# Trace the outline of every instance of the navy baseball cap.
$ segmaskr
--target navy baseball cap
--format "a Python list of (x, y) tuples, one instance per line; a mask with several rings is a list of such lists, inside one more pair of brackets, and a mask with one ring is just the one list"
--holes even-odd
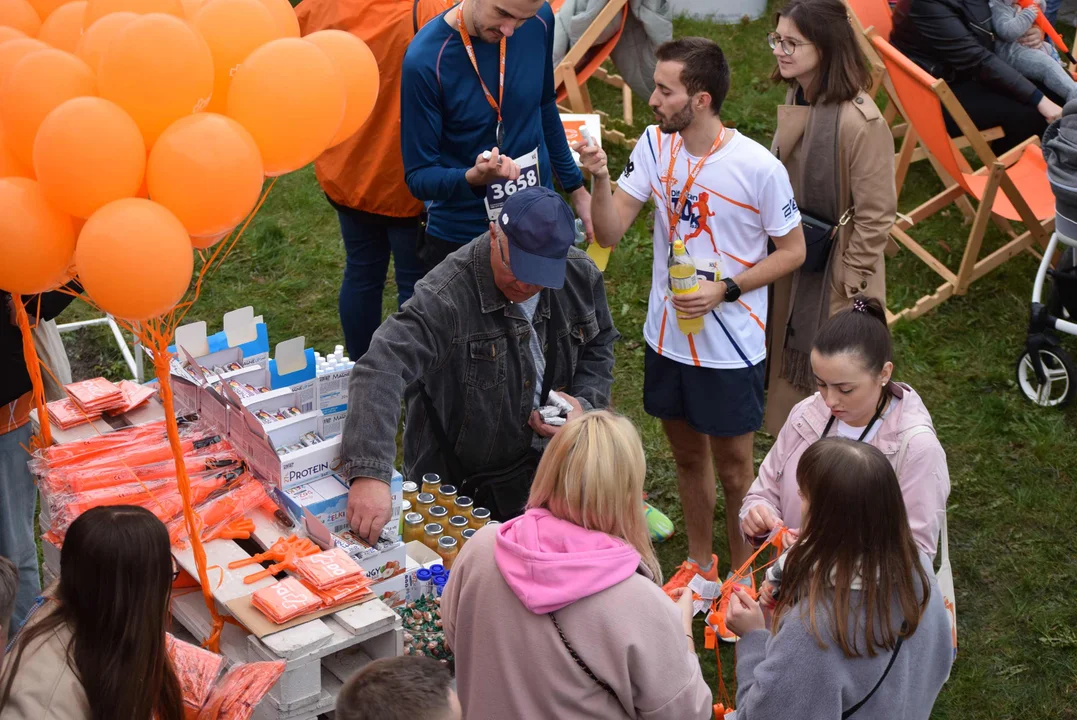
[(518, 192), (508, 199), (498, 215), (499, 225), (508, 238), (510, 267), (517, 280), (521, 282), (553, 289), (562, 289), (564, 282), (568, 251), (575, 241), (575, 218), (567, 203), (553, 190), (539, 186)]

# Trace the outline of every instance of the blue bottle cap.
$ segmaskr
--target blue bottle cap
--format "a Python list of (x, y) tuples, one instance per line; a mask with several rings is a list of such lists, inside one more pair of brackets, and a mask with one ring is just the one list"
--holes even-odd
[(434, 564), (429, 567), (430, 572), (434, 575), (445, 574), (445, 567), (441, 564)]
[(433, 579), (433, 584), (436, 586), (441, 586), (445, 585), (447, 581), (447, 577), (443, 575), (436, 575)]
[(420, 581), (425, 582), (431, 580), (432, 574), (430, 570), (423, 568), (416, 571), (416, 578)]

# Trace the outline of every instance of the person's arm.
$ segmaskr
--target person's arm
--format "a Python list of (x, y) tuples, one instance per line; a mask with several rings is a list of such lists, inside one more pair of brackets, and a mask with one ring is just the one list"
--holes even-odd
[(790, 450), (797, 442), (794, 435), (796, 431), (787, 420), (782, 427), (776, 440), (760, 465), (757, 477), (743, 500), (739, 516), (741, 521), (741, 530), (749, 541), (763, 539), (779, 524), (783, 522), (781, 510), (781, 482), (785, 470), (784, 466)]
[(947, 3), (937, 2), (909, 3), (908, 15), (927, 46), (934, 49), (934, 57), (945, 62), (959, 72), (976, 78), (984, 84), (1012, 97), (1019, 102), (1036, 106), (1044, 96), (1042, 92), (1030, 81), (992, 52), (980, 44), (966, 25), (963, 17)]
[[(831, 639), (827, 649), (821, 649), (816, 639), (803, 622), (800, 606), (794, 606), (784, 616), (776, 635), (765, 629), (755, 629), (741, 636), (737, 648), (736, 666), (737, 692), (736, 696), (737, 720), (773, 720), (779, 718), (796, 718), (800, 720), (831, 720), (841, 717), (843, 680), (847, 680), (847, 672), (841, 667), (843, 663), (859, 661), (845, 659)], [(824, 613), (819, 613), (818, 618), (819, 625), (824, 628), (827, 621)]]
[(447, 357), (455, 328), (455, 317), (450, 307), (421, 280), (412, 299), (377, 330), (367, 352), (355, 365), (349, 379), (349, 403), (342, 436), (341, 476), (351, 483), (347, 513), (349, 524), (363, 539), (376, 540), (391, 514), (391, 499), (388, 486), (393, 472), (393, 462), (396, 456), (396, 436), (405, 388), (438, 367)]
[(883, 118), (868, 122), (858, 131), (848, 154), (850, 184), (855, 211), (851, 221), (851, 233), (845, 250), (840, 258), (837, 273), (848, 298), (863, 290), (867, 282), (874, 274), (888, 242), (889, 232), (895, 220), (897, 208), (897, 196), (894, 181), (894, 164), (893, 137)]
[(643, 148), (645, 141), (642, 137), (633, 150), (628, 164), (619, 181), (617, 191), (613, 191), (605, 151), (596, 146), (577, 145), (583, 167), (592, 174), (594, 180), (591, 201), (591, 211), (596, 243), (604, 247), (614, 247), (619, 243), (643, 207), (651, 191), (648, 183), (649, 169), (653, 164)]
[(605, 408), (609, 406), (613, 379), (614, 356), (613, 345), (621, 337), (615, 327), (607, 301), (602, 274), (593, 265), (590, 269), (593, 275), (592, 294), (599, 331), (597, 335), (584, 347), (578, 360), (572, 382), (573, 395), (579, 400), (584, 410)]
[(996, 34), (1003, 40), (1009, 42), (1015, 42), (1034, 24), (1039, 11), (1035, 5), (1019, 9), (1004, 0), (991, 0), (990, 5), (992, 16), (992, 24)]

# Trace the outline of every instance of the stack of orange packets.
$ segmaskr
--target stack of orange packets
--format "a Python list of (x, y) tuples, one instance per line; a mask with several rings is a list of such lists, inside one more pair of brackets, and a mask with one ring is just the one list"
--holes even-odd
[(156, 392), (155, 388), (144, 386), (129, 380), (122, 380), (115, 385), (121, 390), (123, 397), (123, 405), (119, 408), (107, 411), (108, 416), (119, 415), (130, 411), (137, 407), (151, 398)]
[(69, 397), (59, 400), (49, 402), (46, 407), (52, 425), (62, 430), (67, 430), (73, 427), (99, 419), (102, 416), (100, 412), (89, 413), (82, 411)]
[(293, 577), (289, 577), (266, 588), (256, 591), (251, 598), (252, 605), (276, 624), (282, 624), (302, 615), (318, 610), (322, 607), (322, 600), (299, 580)]
[(123, 391), (114, 384), (101, 377), (74, 383), (64, 386), (70, 398), (82, 411), (88, 415), (95, 413), (99, 415), (105, 411), (116, 410), (124, 406), (125, 402)]
[(339, 548), (301, 558), (294, 563), (296, 572), (308, 587), (312, 589), (322, 600), (325, 607), (332, 607), (359, 599), (370, 592), (369, 588), (371, 583), (359, 565), (345, 552)]

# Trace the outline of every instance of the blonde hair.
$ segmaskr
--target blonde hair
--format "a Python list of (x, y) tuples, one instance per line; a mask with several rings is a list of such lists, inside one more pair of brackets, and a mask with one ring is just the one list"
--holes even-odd
[(528, 507), (545, 509), (558, 518), (590, 530), (599, 531), (627, 542), (639, 552), (643, 563), (652, 573), (657, 583), (661, 585), (661, 571), (651, 542), (642, 499), (646, 462), (640, 437), (635, 427), (628, 419), (608, 411), (591, 411), (564, 425), (548, 446), (539, 465), (531, 488)]

